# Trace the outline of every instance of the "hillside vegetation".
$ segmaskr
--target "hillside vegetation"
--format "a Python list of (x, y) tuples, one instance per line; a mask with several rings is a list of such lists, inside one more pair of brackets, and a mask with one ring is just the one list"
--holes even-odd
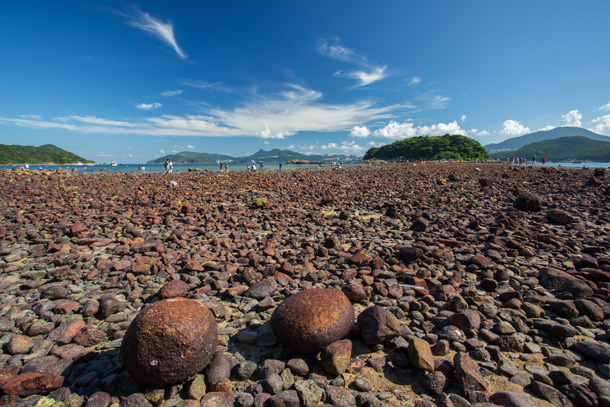
[(447, 134), (442, 136), (421, 136), (400, 140), (381, 147), (374, 147), (368, 150), (364, 157), (365, 160), (370, 159), (394, 159), (398, 158), (412, 160), (443, 160), (447, 159), (468, 161), (489, 159), (488, 153), (477, 141), (461, 135), (451, 135)]
[(94, 164), (95, 162), (88, 160), (50, 144), (45, 145), (38, 147), (14, 145), (6, 145), (0, 144), (0, 165), (15, 164), (68, 164), (79, 163)]
[(510, 138), (499, 143), (494, 143), (483, 146), (490, 154), (516, 150), (532, 143), (561, 138), (581, 136), (593, 140), (610, 142), (610, 137), (595, 133), (583, 128), (565, 126), (567, 127), (559, 127), (527, 134), (522, 136)]
[(189, 152), (182, 152), (157, 158), (148, 162), (147, 164), (160, 164), (165, 162), (168, 158), (174, 163), (210, 163), (219, 161), (223, 162), (242, 163), (250, 163), (251, 160), (269, 162), (285, 162), (293, 160), (303, 160), (321, 162), (339, 161), (338, 162), (354, 161), (357, 157), (340, 155), (307, 155), (292, 151), (275, 149), (267, 151), (261, 149), (256, 153), (249, 156), (241, 157), (232, 157), (227, 155)]
[(508, 157), (524, 157), (529, 160), (535, 155), (538, 161), (545, 155), (549, 161), (556, 162), (591, 161), (592, 162), (610, 162), (610, 142), (593, 140), (582, 136), (576, 136), (574, 137), (566, 137), (532, 143), (513, 151), (505, 151), (491, 154), (492, 157), (503, 160)]

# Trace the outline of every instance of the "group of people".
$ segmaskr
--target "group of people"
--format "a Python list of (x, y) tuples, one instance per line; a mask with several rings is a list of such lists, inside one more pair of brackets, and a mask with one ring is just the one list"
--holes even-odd
[(164, 163), (165, 169), (164, 173), (173, 173), (173, 165), (172, 161), (168, 158)]
[[(527, 159), (524, 157), (514, 157), (510, 158), (506, 157), (506, 162), (513, 165), (527, 165), (528, 163)], [(535, 155), (534, 155), (531, 160), (531, 164), (535, 166), (537, 162), (537, 159)], [(544, 165), (546, 164), (547, 158), (546, 156), (543, 156), (541, 160), (543, 166)]]
[(219, 171), (222, 172), (229, 172), (229, 168), (227, 163), (226, 162), (223, 167), (223, 164), (224, 163), (219, 163)]

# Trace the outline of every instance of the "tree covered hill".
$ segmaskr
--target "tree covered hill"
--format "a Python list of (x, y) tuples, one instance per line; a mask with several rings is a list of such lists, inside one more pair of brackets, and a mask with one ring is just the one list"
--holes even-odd
[(471, 161), (476, 159), (481, 160), (489, 159), (488, 153), (477, 141), (461, 135), (451, 135), (447, 134), (442, 136), (422, 136), (404, 139), (379, 147), (374, 147), (368, 150), (364, 157), (365, 160), (370, 159), (393, 159), (398, 158), (412, 160), (443, 160), (447, 159)]
[(76, 163), (95, 164), (95, 162), (81, 157), (50, 144), (45, 145), (38, 147), (14, 145), (8, 145), (0, 144), (0, 165), (15, 164), (72, 164)]
[(610, 137), (598, 134), (583, 128), (566, 126), (564, 127), (559, 127), (548, 130), (544, 130), (505, 140), (499, 143), (494, 143), (483, 146), (490, 154), (516, 150), (532, 143), (561, 138), (581, 136), (594, 140), (610, 142)]
[(174, 163), (211, 163), (219, 161), (223, 162), (242, 163), (250, 163), (250, 160), (268, 162), (286, 162), (292, 160), (297, 160), (320, 161), (329, 162), (331, 161), (344, 162), (354, 161), (360, 157), (340, 155), (308, 155), (288, 150), (284, 150), (274, 149), (267, 151), (261, 149), (254, 154), (248, 156), (238, 157), (232, 157), (227, 155), (189, 152), (186, 151), (164, 156), (150, 161), (146, 164), (160, 164), (165, 162), (168, 158)]
[(578, 136), (573, 137), (565, 137), (532, 143), (513, 151), (505, 151), (491, 154), (492, 158), (503, 159), (507, 157), (524, 157), (529, 160), (536, 155), (538, 162), (545, 155), (549, 161), (556, 162), (569, 162), (578, 161), (601, 162), (610, 162), (610, 142), (594, 140), (586, 137)]

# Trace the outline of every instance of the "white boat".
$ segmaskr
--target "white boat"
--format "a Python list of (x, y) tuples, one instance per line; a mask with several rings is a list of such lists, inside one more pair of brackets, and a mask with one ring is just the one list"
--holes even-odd
[(111, 161), (111, 166), (117, 166), (117, 165), (116, 161)]

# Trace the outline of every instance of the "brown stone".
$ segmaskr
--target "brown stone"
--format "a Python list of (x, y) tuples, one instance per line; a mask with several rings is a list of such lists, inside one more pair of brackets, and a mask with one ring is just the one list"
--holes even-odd
[(400, 324), (397, 318), (389, 311), (377, 305), (368, 308), (361, 313), (358, 317), (358, 326), (360, 329), (363, 341), (368, 345), (373, 345), (381, 343), (394, 338), (400, 334)]
[(166, 299), (180, 297), (185, 297), (189, 289), (189, 287), (187, 283), (181, 280), (171, 280), (166, 283), (159, 291), (158, 295), (160, 299)]
[(50, 375), (32, 372), (19, 375), (6, 382), (0, 389), (6, 394), (11, 395), (15, 395), (23, 397), (35, 394), (45, 394), (62, 386), (64, 377), (57, 375)]
[(218, 329), (212, 313), (198, 301), (184, 298), (173, 298), (154, 303), (144, 308), (127, 328), (121, 347), (121, 353), (126, 370), (138, 381), (149, 384), (167, 384), (179, 382), (200, 371), (208, 364), (215, 350), (218, 338)]
[(430, 345), (426, 342), (420, 339), (414, 337), (409, 339), (409, 343), (408, 352), (409, 357), (414, 366), (420, 369), (424, 370), (428, 372), (434, 372), (435, 369), (434, 358), (431, 351)]
[(339, 290), (323, 288), (314, 288), (301, 291), (287, 298), (275, 308), (271, 318), (271, 326), (274, 333), (280, 341), (299, 352), (313, 353), (342, 338), (350, 331), (354, 321), (354, 310), (347, 297)]
[(337, 341), (332, 343), (322, 350), (320, 357), (320, 361), (325, 371), (332, 375), (339, 375), (345, 372), (350, 363), (352, 348), (352, 343), (348, 338), (343, 340)]
[(462, 394), (472, 403), (485, 402), (489, 402), (489, 394), (487, 390), (488, 385), (480, 372), (479, 368), (468, 354), (464, 352), (458, 352), (454, 358), (455, 375), (456, 375)]

